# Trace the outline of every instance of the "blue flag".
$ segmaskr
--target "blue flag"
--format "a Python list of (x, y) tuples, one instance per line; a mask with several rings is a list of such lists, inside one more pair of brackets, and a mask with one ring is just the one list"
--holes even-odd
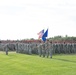
[(47, 35), (48, 37), (48, 28), (44, 34), (43, 33), (42, 39), (45, 43), (46, 40)]
[(42, 37), (47, 37), (48, 35), (48, 28), (45, 33), (44, 33)]
[(42, 40), (45, 42), (46, 41), (46, 37), (42, 37)]

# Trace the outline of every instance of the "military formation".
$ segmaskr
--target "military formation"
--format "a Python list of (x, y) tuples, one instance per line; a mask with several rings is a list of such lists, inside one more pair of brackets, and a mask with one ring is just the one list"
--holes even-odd
[(8, 51), (16, 51), (16, 53), (22, 53), (32, 55), (32, 54), (36, 54), (40, 56), (41, 58), (41, 56), (44, 57), (46, 56), (48, 58), (50, 54), (50, 58), (52, 58), (52, 52), (53, 48), (52, 50), (52, 44), (49, 42), (42, 42), (40, 43), (12, 43), (14, 44), (10, 43), (6, 44), (5, 43), (4, 50), (6, 53), (6, 55), (8, 55)]
[(49, 55), (51, 59), (52, 58), (52, 54), (53, 46), (51, 41), (51, 43), (47, 41), (48, 42), (42, 42), (38, 47), (38, 53), (40, 57), (42, 56), (43, 57), (47, 57), (48, 59)]
[(52, 57), (52, 52), (53, 48), (52, 43), (51, 43), (47, 41), (46, 42), (36, 43), (18, 43), (16, 47), (17, 47), (16, 52), (19, 53), (31, 54), (29, 55), (34, 54), (38, 54), (41, 58), (41, 56), (44, 57), (46, 56), (48, 59), (49, 55), (51, 59)]
[(58, 54), (62, 53), (65, 54), (76, 53), (76, 43), (53, 43), (48, 41), (44, 42), (43, 41), (39, 43), (31, 43), (33, 42), (25, 43), (17, 43), (19, 42), (15, 43), (5, 43), (7, 44), (0, 43), (0, 50), (2, 50), (6, 52), (6, 55), (8, 55), (8, 51), (16, 51), (16, 53), (22, 53), (32, 55), (32, 54), (36, 54), (40, 56), (41, 57), (47, 57), (48, 59), (48, 57), (52, 58), (52, 55), (57, 53)]
[(58, 54), (62, 53), (63, 54), (67, 54), (76, 53), (76, 43), (54, 43), (53, 46), (53, 54), (57, 54), (56, 53)]

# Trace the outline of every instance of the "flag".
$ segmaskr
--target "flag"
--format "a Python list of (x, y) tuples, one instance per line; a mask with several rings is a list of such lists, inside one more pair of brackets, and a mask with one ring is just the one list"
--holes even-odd
[(44, 33), (42, 37), (47, 37), (48, 35), (48, 28), (45, 33)]
[(47, 35), (48, 37), (48, 28), (44, 34), (43, 33), (42, 39), (45, 43), (46, 40)]
[(42, 37), (42, 40), (45, 42), (46, 41), (46, 37)]
[(42, 37), (44, 33), (44, 29), (42, 30), (38, 33), (39, 37), (38, 36), (39, 39), (42, 38)]

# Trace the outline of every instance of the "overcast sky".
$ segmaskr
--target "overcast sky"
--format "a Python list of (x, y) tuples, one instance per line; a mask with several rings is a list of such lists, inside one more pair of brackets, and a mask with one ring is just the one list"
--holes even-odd
[(2, 40), (11, 39), (9, 40), (21, 39), (32, 38), (36, 38), (37, 40), (38, 36), (37, 33), (43, 29), (45, 29), (45, 31), (48, 27), (49, 28), (48, 37), (48, 38), (51, 37), (59, 35), (64, 36), (66, 35), (71, 36), (76, 36), (76, 0), (0, 0), (0, 39)]

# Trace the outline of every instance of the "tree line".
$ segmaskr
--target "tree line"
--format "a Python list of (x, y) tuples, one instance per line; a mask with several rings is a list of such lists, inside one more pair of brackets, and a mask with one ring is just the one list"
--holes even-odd
[(70, 41), (75, 42), (76, 41), (76, 37), (72, 36), (68, 36), (66, 35), (65, 37), (61, 36), (57, 35), (59, 36), (56, 36), (48, 38), (50, 41)]

